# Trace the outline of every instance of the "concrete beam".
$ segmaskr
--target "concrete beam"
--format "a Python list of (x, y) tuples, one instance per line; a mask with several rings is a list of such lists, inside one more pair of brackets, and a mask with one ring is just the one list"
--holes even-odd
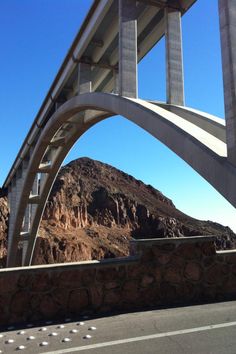
[(34, 204), (39, 204), (40, 202), (40, 196), (38, 195), (33, 195), (33, 194), (29, 196), (29, 198), (28, 203), (31, 204), (36, 205)]
[(85, 63), (79, 63), (78, 66), (78, 94), (80, 94), (87, 93), (92, 91), (91, 70), (91, 66), (89, 64)]
[(92, 55), (92, 59), (94, 62), (98, 62), (102, 57), (108, 48), (111, 44), (117, 34), (118, 30), (118, 23), (115, 21), (109, 28), (106, 32), (104, 36), (103, 41), (104, 45), (101, 47), (94, 50)]
[(24, 232), (21, 232), (19, 237), (18, 240), (21, 241), (27, 241), (29, 239), (30, 235), (30, 233), (28, 232), (22, 231)]
[(52, 169), (52, 166), (51, 162), (47, 162), (49, 163), (42, 163), (40, 164), (37, 172), (42, 173), (50, 173)]
[(137, 98), (137, 30), (136, 7), (136, 2), (132, 0), (119, 0), (119, 94), (126, 97)]
[(59, 138), (55, 138), (50, 142), (50, 146), (53, 147), (57, 148), (58, 147), (62, 147), (66, 144), (66, 140), (65, 137), (57, 137)]
[(182, 41), (181, 18), (181, 12), (175, 9), (166, 7), (165, 10), (165, 25), (166, 47), (166, 75), (167, 103), (179, 105), (184, 106), (184, 91), (183, 68)]
[(92, 38), (91, 43), (98, 47), (103, 47), (104, 45), (104, 41), (102, 40), (97, 40), (93, 39)]
[(166, 5), (166, 1), (152, 0), (139, 0), (137, 1), (142, 2), (148, 5), (160, 8), (164, 8)]
[(99, 61), (100, 62), (95, 62), (89, 57), (85, 57), (87, 58), (83, 58), (80, 60), (76, 62), (89, 65), (92, 67), (97, 67), (103, 69), (108, 69), (110, 70), (117, 69), (117, 66), (113, 66), (111, 65), (107, 62)]
[(225, 108), (226, 128), (227, 149), (228, 159), (231, 164), (236, 165), (236, 4), (235, 0), (219, 0), (219, 7), (220, 29), (221, 43), (222, 61), (223, 71), (224, 93)]

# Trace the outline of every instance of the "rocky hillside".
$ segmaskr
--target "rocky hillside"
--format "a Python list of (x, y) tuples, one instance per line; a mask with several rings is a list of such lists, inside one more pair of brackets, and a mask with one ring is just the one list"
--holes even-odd
[[(172, 201), (151, 186), (145, 184), (129, 175), (106, 164), (86, 158), (81, 158), (70, 163), (61, 169), (51, 192), (44, 214), (40, 229), (40, 236), (37, 241), (34, 263), (36, 264), (97, 259), (129, 255), (129, 239), (136, 238), (174, 237), (201, 235), (217, 235), (219, 248), (232, 248), (236, 246), (235, 235), (229, 228), (207, 221), (199, 221), (188, 216), (176, 209)], [(1, 247), (5, 251), (5, 238)], [(7, 202), (4, 198), (3, 204)]]

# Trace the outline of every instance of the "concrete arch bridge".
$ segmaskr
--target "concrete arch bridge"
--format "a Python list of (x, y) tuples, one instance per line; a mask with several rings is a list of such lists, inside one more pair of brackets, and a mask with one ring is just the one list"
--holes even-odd
[[(236, 63), (236, 49), (232, 43), (236, 38), (233, 23), (236, 18), (236, 4), (232, 0), (219, 0), (225, 100), (226, 124), (223, 120), (202, 112), (184, 107), (183, 72), (181, 26), (181, 17), (193, 4), (195, 0), (181, 0), (177, 1), (163, 0), (144, 0), (140, 1), (128, 0), (96, 0), (93, 4), (36, 118), (8, 175), (3, 187), (8, 189), (10, 208), (8, 243), (8, 267), (33, 264), (34, 246), (42, 214), (51, 188), (64, 158), (80, 136), (92, 126), (102, 120), (115, 115), (121, 115), (133, 122), (151, 134), (182, 158), (219, 191), (232, 205), (236, 206), (236, 138), (235, 117), (236, 109), (235, 98), (236, 76), (234, 70)], [(137, 64), (159, 40), (164, 35), (166, 35), (167, 103), (138, 99), (137, 80)]]

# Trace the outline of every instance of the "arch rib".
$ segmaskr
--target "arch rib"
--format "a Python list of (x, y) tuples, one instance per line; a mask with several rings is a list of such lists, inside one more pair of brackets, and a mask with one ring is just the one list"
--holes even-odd
[(111, 94), (99, 93), (88, 93), (74, 97), (61, 106), (53, 115), (43, 129), (31, 156), (16, 212), (16, 219), (13, 234), (13, 241), (9, 250), (8, 266), (14, 266), (17, 252), (18, 238), (20, 234), (23, 220), (34, 178), (43, 160), (43, 158), (55, 135), (65, 123), (75, 123), (75, 118), (80, 112), (89, 110), (89, 114), (80, 114), (75, 128), (70, 135), (65, 136), (65, 144), (58, 149), (56, 158), (54, 158), (53, 163), (43, 188), (40, 192), (40, 199), (31, 230), (26, 257), (26, 264), (31, 263), (34, 243), (42, 213), (50, 190), (61, 164), (67, 153), (79, 137), (93, 125), (102, 120), (110, 116), (117, 115), (121, 115), (139, 126), (151, 134), (168, 147), (183, 159), (218, 190), (230, 203), (236, 206), (236, 186), (235, 181), (236, 173), (236, 169), (226, 161), (226, 146), (224, 141), (205, 131), (198, 126), (179, 116), (153, 104), (139, 99), (131, 99)]

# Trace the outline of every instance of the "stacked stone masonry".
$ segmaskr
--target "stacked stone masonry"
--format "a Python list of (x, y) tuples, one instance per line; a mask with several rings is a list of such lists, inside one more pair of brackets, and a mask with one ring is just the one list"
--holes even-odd
[(4, 326), (10, 324), (41, 320), (63, 319), (67, 316), (75, 317), (86, 314), (94, 315), (117, 311), (129, 311), (155, 307), (188, 304), (209, 301), (218, 301), (236, 298), (236, 251), (215, 252), (214, 238), (204, 237), (193, 237), (182, 239), (173, 239), (145, 240), (133, 241), (131, 245), (132, 256), (128, 258), (57, 265), (38, 266), (21, 268), (4, 269), (0, 270), (0, 325)]

